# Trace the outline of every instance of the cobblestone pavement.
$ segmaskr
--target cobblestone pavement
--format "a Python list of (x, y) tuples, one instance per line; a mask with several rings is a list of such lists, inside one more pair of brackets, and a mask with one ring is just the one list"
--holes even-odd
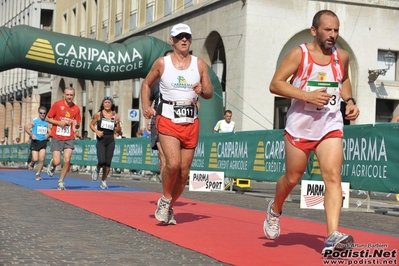
[[(31, 190), (6, 182), (0, 181), (0, 265), (226, 265), (211, 258), (116, 222), (99, 216)], [(342, 212), (341, 219), (341, 226), (376, 232), (399, 237), (399, 215), (397, 210), (399, 204), (394, 200), (394, 196), (387, 197), (383, 194), (372, 197), (371, 212), (366, 212), (364, 204), (356, 209), (356, 202), (365, 198), (352, 199), (351, 208)], [(265, 211), (267, 201), (274, 195), (274, 183), (252, 182), (249, 190), (237, 192), (216, 192), (204, 193), (185, 191), (182, 197), (208, 202), (235, 206), (248, 209)], [(320, 210), (307, 210), (299, 209), (299, 187), (291, 195), (291, 200), (284, 205), (284, 215), (303, 218), (324, 223), (324, 212)], [(136, 175), (124, 176), (110, 176), (108, 182), (157, 192), (161, 192), (162, 188), (160, 183)], [(67, 176), (90, 180), (90, 175), (86, 174), (71, 173)], [(380, 213), (374, 212), (377, 207)]]

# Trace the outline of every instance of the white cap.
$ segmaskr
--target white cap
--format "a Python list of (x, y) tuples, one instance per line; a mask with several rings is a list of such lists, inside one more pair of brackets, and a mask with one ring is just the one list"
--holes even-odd
[(174, 37), (180, 34), (181, 33), (185, 33), (192, 34), (190, 27), (188, 25), (181, 23), (180, 24), (174, 25), (171, 30), (171, 36)]

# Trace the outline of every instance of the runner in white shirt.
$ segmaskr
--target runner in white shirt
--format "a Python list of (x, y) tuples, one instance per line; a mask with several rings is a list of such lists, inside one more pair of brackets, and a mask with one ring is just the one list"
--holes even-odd
[(226, 110), (224, 113), (224, 119), (218, 121), (213, 130), (213, 133), (226, 133), (235, 132), (235, 122), (231, 120), (232, 116), (232, 111), (230, 110)]
[[(314, 16), (310, 32), (314, 39), (312, 43), (302, 45), (291, 50), (286, 56), (276, 71), (270, 85), (270, 91), (278, 95), (292, 99), (291, 106), (287, 114), (287, 122), (284, 135), (286, 173), (277, 181), (275, 197), (269, 203), (267, 210), (267, 217), (264, 223), (264, 231), (267, 238), (272, 239), (278, 238), (280, 234), (280, 218), (285, 200), (301, 178), (308, 164), (308, 160), (312, 151), (316, 153), (325, 186), (324, 204), (327, 228), (327, 237), (324, 242), (323, 254), (327, 255), (339, 249), (351, 248), (354, 240), (352, 236), (338, 231), (339, 220), (342, 203), (341, 170), (343, 159), (343, 119), (340, 110), (341, 98), (346, 104), (344, 116), (346, 120), (354, 121), (359, 115), (359, 110), (352, 95), (351, 83), (348, 75), (349, 53), (335, 47), (339, 34), (339, 20), (335, 13), (329, 10), (321, 10)], [(291, 76), (291, 83), (286, 82)]]
[[(155, 217), (158, 221), (168, 224), (176, 224), (173, 207), (185, 188), (187, 179), (199, 137), (199, 120), (197, 114), (197, 108), (198, 96), (209, 100), (213, 95), (213, 87), (208, 76), (208, 68), (204, 60), (190, 54), (190, 48), (192, 41), (192, 35), (190, 27), (185, 24), (178, 24), (172, 27), (169, 41), (173, 48), (173, 54), (157, 59), (142, 84), (141, 95), (142, 108), (144, 117), (149, 119), (156, 114), (156, 127), (160, 144), (165, 156), (165, 162), (161, 169), (163, 195), (158, 201)], [(151, 106), (150, 95), (151, 86), (159, 79), (160, 100), (157, 111)]]

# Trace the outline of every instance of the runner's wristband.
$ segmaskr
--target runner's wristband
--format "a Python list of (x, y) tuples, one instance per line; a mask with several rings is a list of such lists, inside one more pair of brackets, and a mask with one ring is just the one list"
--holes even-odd
[(352, 97), (348, 98), (346, 101), (345, 99), (345, 103), (349, 103), (347, 102), (352, 101), (355, 106), (356, 104), (356, 102), (354, 98)]

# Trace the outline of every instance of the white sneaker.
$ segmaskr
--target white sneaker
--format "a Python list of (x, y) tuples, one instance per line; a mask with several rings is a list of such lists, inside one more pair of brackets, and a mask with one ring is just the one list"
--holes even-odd
[(35, 180), (38, 181), (42, 180), (42, 179), (39, 173), (36, 173), (36, 176)]
[(108, 187), (106, 181), (101, 181), (100, 188), (104, 189), (108, 189)]
[(177, 223), (177, 222), (174, 217), (174, 212), (172, 208), (169, 208), (168, 215), (168, 220), (167, 224), (172, 225), (176, 225)]
[(53, 176), (55, 171), (56, 167), (53, 166), (53, 160), (52, 158), (47, 168), (47, 174), (51, 177)]
[(98, 179), (99, 172), (98, 172), (96, 168), (92, 173), (91, 177), (93, 181), (97, 181)]
[(157, 204), (157, 208), (155, 212), (155, 218), (159, 221), (164, 223), (168, 223), (169, 221), (169, 212), (171, 200), (170, 199), (168, 200), (163, 196), (158, 200)]
[(66, 190), (64, 182), (60, 181), (59, 180), (57, 187), (58, 190)]
[(275, 239), (279, 237), (280, 233), (280, 218), (281, 214), (275, 214), (272, 210), (272, 205), (274, 201), (275, 200), (271, 200), (269, 203), (267, 210), (267, 216), (264, 222), (264, 232), (265, 236), (269, 239)]
[(322, 255), (325, 256), (331, 255), (334, 251), (338, 251), (349, 250), (353, 248), (354, 238), (350, 235), (344, 234), (337, 231), (335, 231), (326, 238), (324, 243), (324, 247), (322, 251)]

